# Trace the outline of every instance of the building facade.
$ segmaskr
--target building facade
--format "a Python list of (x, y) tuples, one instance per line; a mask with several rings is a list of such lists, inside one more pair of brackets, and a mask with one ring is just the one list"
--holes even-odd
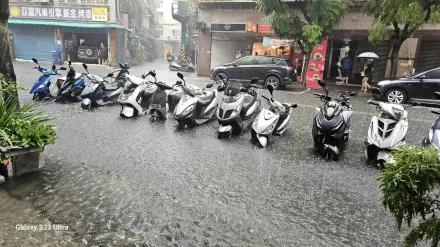
[[(257, 53), (261, 55), (265, 54), (270, 55), (291, 56), (294, 62), (301, 62), (296, 51), (291, 47), (288, 41), (278, 39), (268, 25), (264, 23), (264, 16), (257, 12), (255, 2), (244, 0), (227, 1), (223, 0), (199, 0), (198, 5), (199, 22), (206, 24), (205, 32), (199, 31), (198, 54), (199, 65), (198, 72), (199, 76), (209, 76), (210, 70), (221, 64), (233, 62), (238, 50), (242, 50), (244, 56)], [(389, 74), (390, 65), (389, 52), (389, 42), (373, 45), (368, 42), (368, 31), (372, 23), (372, 19), (361, 12), (361, 8), (366, 0), (352, 0), (349, 13), (345, 16), (342, 22), (332, 33), (328, 38), (323, 56), (325, 60), (323, 67), (325, 79), (338, 77), (338, 63), (347, 51), (353, 62), (351, 73), (351, 82), (360, 84), (360, 74), (364, 67), (364, 60), (356, 57), (361, 53), (368, 51), (377, 53), (380, 58), (375, 60), (374, 77), (377, 81)], [(440, 51), (440, 44), (437, 40), (440, 34), (440, 26), (427, 26), (420, 30), (404, 43), (400, 52), (399, 58), (398, 75), (401, 76), (440, 66), (440, 60), (437, 55)], [(287, 0), (293, 9), (302, 1)]]
[(61, 62), (65, 61), (97, 63), (97, 50), (101, 43), (108, 48), (108, 64), (116, 67), (118, 63), (126, 63), (126, 45), (128, 37), (136, 37), (143, 26), (143, 19), (142, 9), (145, 5), (143, 0), (35, 0), (31, 1), (21, 0), (10, 0), (10, 12), (9, 25), (12, 35), (13, 54), (15, 58), (27, 60), (34, 58), (43, 61), (53, 61), (53, 51), (61, 52)]
[(181, 23), (174, 19), (172, 15), (172, 6), (177, 3), (177, 0), (159, 0), (158, 16), (160, 28), (159, 29), (160, 34), (158, 38), (162, 41), (163, 47), (163, 57), (166, 58), (166, 55), (170, 50), (171, 54), (179, 55), (180, 50), (181, 46)]

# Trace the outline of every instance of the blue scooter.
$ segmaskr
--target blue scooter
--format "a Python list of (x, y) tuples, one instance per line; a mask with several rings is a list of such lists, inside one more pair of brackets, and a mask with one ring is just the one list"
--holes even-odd
[(71, 64), (70, 60), (69, 63), (69, 70), (67, 74), (66, 80), (59, 83), (57, 83), (58, 91), (57, 98), (56, 96), (55, 102), (63, 102), (68, 101), (75, 102), (79, 100), (78, 96), (79, 97), (85, 87), (85, 80), (84, 76), (87, 75), (83, 73), (79, 76), (77, 76), (75, 71)]
[[(51, 75), (58, 75), (57, 70), (55, 65), (53, 65), (51, 69), (43, 68), (39, 65), (37, 59), (33, 58), (32, 57), (33, 62), (37, 64), (39, 66), (33, 68), (36, 69), (42, 73), (43, 75), (39, 77), (39, 79), (35, 81), (35, 82), (30, 91), (30, 94), (33, 94), (33, 100), (38, 100), (40, 101), (46, 98), (50, 99), (55, 97), (51, 95), (49, 87), (50, 87), (51, 83), (50, 78), (51, 80)], [(62, 67), (58, 69), (61, 70), (66, 70), (66, 68)]]

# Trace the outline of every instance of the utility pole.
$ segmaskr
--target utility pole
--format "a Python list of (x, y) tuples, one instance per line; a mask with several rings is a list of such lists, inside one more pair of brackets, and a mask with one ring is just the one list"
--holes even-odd
[(189, 8), (188, 7), (188, 3), (185, 1), (178, 1), (177, 5), (175, 4), (172, 5), (172, 14), (173, 18), (181, 23), (181, 54), (180, 59), (182, 60), (186, 60), (186, 44), (187, 28), (187, 24), (190, 18)]

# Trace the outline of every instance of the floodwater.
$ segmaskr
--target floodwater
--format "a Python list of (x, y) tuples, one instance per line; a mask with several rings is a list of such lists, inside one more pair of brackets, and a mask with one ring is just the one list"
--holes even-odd
[[(60, 117), (56, 122), (58, 137), (55, 146), (50, 146), (44, 151), (46, 165), (43, 170), (9, 180), (0, 186), (0, 246), (320, 246), (375, 246), (401, 246), (404, 234), (398, 231), (394, 220), (381, 204), (377, 169), (367, 166), (363, 161), (363, 136), (357, 133), (365, 133), (370, 116), (355, 115), (352, 125), (353, 134), (344, 155), (339, 162), (327, 162), (313, 155), (311, 148), (310, 123), (314, 113), (312, 109), (298, 107), (287, 132), (264, 150), (249, 144), (250, 133), (228, 140), (217, 140), (215, 133), (217, 126), (215, 122), (190, 130), (176, 131), (172, 118), (163, 123), (151, 123), (146, 116), (124, 121), (119, 118), (119, 106), (104, 107), (90, 112), (78, 112), (75, 107), (46, 102), (41, 108)], [(295, 95), (294, 101), (286, 94), (275, 94), (287, 102), (316, 105), (319, 101), (308, 94)], [(417, 143), (421, 137), (410, 132), (407, 139), (411, 142)], [(429, 123), (414, 123), (414, 129), (429, 129)], [(32, 81), (38, 74), (29, 74), (28, 80), (22, 77), (20, 81)], [(36, 226), (37, 230), (16, 230), (26, 226)], [(18, 62), (15, 69), (25, 71)], [(169, 73), (156, 69), (158, 75)], [(29, 96), (21, 94), (25, 101)], [(175, 78), (174, 73), (167, 78)]]

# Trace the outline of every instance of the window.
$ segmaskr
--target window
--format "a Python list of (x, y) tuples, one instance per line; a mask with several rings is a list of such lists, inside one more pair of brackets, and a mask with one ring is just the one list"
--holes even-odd
[(429, 79), (440, 79), (440, 69), (436, 69), (438, 70), (432, 70), (434, 71), (427, 72), (423, 74), (425, 76), (423, 77), (422, 75), (422, 78)]
[(255, 64), (262, 65), (274, 64), (273, 63), (273, 58), (269, 57), (259, 56), (255, 58)]
[(246, 57), (240, 59), (236, 61), (236, 64), (241, 65), (252, 65), (253, 63), (254, 57), (250, 56)]
[(287, 64), (286, 60), (277, 58), (274, 58), (274, 64), (282, 66), (288, 66), (288, 62)]

